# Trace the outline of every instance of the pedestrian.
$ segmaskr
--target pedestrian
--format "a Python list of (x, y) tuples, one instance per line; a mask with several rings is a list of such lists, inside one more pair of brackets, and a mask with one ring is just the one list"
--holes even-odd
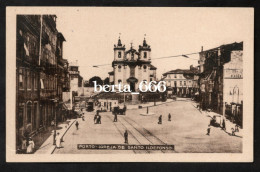
[(59, 132), (58, 132), (55, 139), (56, 143), (56, 148), (59, 148), (57, 149), (61, 148), (61, 140), (62, 140)]
[(75, 124), (78, 131), (78, 129), (79, 124), (77, 120)]
[(117, 114), (115, 114), (114, 117), (114, 121), (112, 122), (117, 122)]
[(25, 131), (21, 137), (22, 143), (22, 144), (21, 148), (24, 153), (26, 152), (27, 147), (29, 140), (29, 134)]
[(98, 118), (98, 123), (101, 124), (101, 115), (99, 115)]
[(208, 125), (207, 132), (206, 136), (207, 134), (209, 137), (210, 133), (211, 127), (212, 126)]
[(85, 121), (84, 116), (83, 114), (82, 119), (82, 121)]
[(23, 135), (22, 137), (22, 144), (21, 148), (23, 152), (26, 152), (27, 146), (27, 140)]
[(94, 118), (94, 124), (98, 123), (97, 122), (97, 115), (95, 115)]
[(100, 117), (98, 114), (96, 118), (98, 118), (96, 120), (96, 124), (99, 124), (100, 122), (99, 123)]
[(30, 136), (29, 140), (29, 144), (28, 144), (26, 152), (29, 154), (33, 153), (35, 145), (34, 142)]
[(223, 119), (222, 125), (222, 129), (225, 130), (226, 130), (225, 119)]
[(51, 122), (51, 125), (53, 129), (55, 124), (54, 118)]
[(235, 132), (234, 128), (231, 128), (232, 134), (232, 136), (235, 136)]
[(168, 121), (171, 121), (171, 114), (169, 113), (168, 117)]
[(239, 128), (237, 124), (235, 126), (235, 132), (239, 132)]
[(160, 115), (158, 119), (158, 124), (162, 124), (162, 115)]
[(126, 129), (124, 134), (125, 142), (124, 143), (128, 144), (128, 133)]
[(29, 131), (28, 130), (30, 129), (27, 128), (24, 133), (24, 137), (26, 140), (26, 148), (29, 143)]

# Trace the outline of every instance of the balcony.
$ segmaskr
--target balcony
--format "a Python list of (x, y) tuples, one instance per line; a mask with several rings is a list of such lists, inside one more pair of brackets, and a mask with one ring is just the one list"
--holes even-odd
[(40, 98), (43, 99), (54, 99), (57, 94), (57, 91), (55, 90), (51, 90), (41, 89), (40, 94)]

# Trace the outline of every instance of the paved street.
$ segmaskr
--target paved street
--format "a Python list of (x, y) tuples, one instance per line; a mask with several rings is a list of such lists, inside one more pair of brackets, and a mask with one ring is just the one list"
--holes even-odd
[[(146, 113), (146, 108), (142, 109), (137, 109), (127, 110), (126, 116), (118, 115), (118, 122), (113, 122), (113, 116), (111, 112), (101, 113), (102, 119), (102, 124), (93, 124), (94, 113), (85, 113), (85, 122), (78, 118), (79, 124), (79, 129), (78, 131), (74, 125), (69, 129), (64, 137), (63, 148), (54, 150), (54, 154), (66, 153), (71, 154), (112, 153), (132, 153), (162, 153), (161, 151), (111, 150), (77, 150), (77, 144), (124, 144), (123, 132), (127, 129), (129, 134), (129, 144), (147, 144), (156, 145), (171, 144), (175, 145), (175, 151), (162, 151), (165, 153), (170, 153), (174, 152), (181, 153), (191, 152), (202, 153), (211, 153), (235, 152), (237, 153), (242, 152), (242, 138), (233, 136), (231, 136), (219, 128), (212, 127), (210, 136), (206, 135), (206, 131), (210, 120), (210, 118), (203, 114), (195, 108), (190, 100), (185, 100), (183, 101), (177, 101), (164, 104), (149, 108), (149, 111), (155, 113), (155, 115), (149, 116), (143, 116), (139, 113)], [(167, 121), (168, 112), (172, 114), (172, 122)], [(162, 115), (162, 125), (157, 124), (159, 115)]]

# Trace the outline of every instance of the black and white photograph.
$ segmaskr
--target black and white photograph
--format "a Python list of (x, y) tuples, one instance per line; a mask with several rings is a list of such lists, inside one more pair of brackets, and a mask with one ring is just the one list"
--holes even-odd
[(53, 157), (58, 161), (103, 161), (214, 161), (233, 162), (240, 161), (249, 162), (253, 160), (253, 50), (253, 8), (194, 8), (152, 7), (33, 7), (7, 7), (7, 91), (12, 95), (7, 98), (8, 107), (7, 132), (10, 153), (18, 158), (10, 158), (11, 161), (51, 161)]

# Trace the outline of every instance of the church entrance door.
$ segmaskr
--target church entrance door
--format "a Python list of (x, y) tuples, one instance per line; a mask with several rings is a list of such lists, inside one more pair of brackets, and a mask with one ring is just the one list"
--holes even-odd
[(130, 88), (131, 92), (135, 92), (135, 82), (130, 82)]

